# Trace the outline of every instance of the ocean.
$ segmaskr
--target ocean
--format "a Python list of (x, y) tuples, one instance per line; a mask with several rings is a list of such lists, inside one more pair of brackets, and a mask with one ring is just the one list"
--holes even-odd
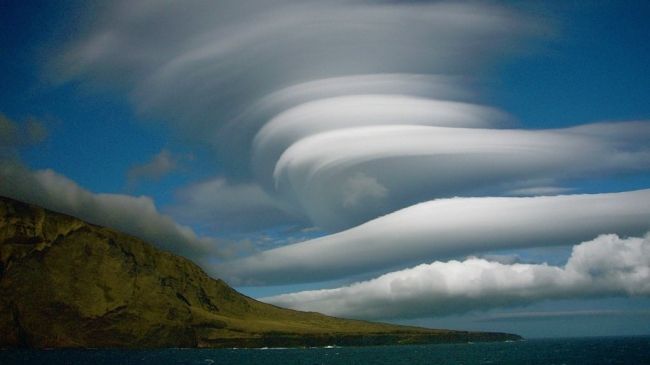
[(17, 364), (91, 364), (95, 365), (108, 364), (194, 364), (199, 365), (222, 364), (408, 364), (521, 364), (529, 365), (542, 364), (577, 364), (581, 365), (602, 364), (623, 364), (627, 365), (650, 364), (650, 336), (637, 337), (587, 338), (553, 339), (536, 339), (513, 342), (394, 346), (362, 347), (342, 347), (295, 349), (176, 349), (140, 350), (0, 350), (0, 365)]

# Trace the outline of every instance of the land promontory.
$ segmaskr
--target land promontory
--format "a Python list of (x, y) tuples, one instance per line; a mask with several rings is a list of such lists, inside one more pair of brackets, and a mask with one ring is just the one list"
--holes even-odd
[(201, 268), (185, 258), (160, 250), (138, 238), (104, 227), (94, 225), (73, 217), (0, 196), (0, 347), (25, 347), (42, 348), (65, 347), (130, 347), (274, 347), (342, 345), (372, 345), (516, 340), (521, 338), (512, 334), (439, 330), (335, 318), (317, 313), (302, 312), (281, 308), (260, 302), (239, 293), (220, 280), (211, 278)]

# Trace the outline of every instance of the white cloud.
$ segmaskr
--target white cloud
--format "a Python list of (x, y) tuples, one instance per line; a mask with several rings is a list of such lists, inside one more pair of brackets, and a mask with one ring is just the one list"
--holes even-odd
[[(463, 75), (473, 75), (487, 63), (519, 48), (520, 38), (541, 35), (544, 19), (532, 19), (506, 6), (457, 2), (257, 1), (248, 2), (224, 1), (212, 3), (188, 1), (182, 3), (142, 2), (135, 11), (129, 1), (105, 7), (88, 30), (68, 43), (56, 57), (56, 70), (66, 78), (110, 82), (119, 79), (119, 86), (129, 92), (136, 109), (170, 123), (180, 132), (213, 146), (218, 152), (215, 165), (238, 178), (254, 179), (263, 189), (318, 226), (331, 231), (342, 230), (416, 203), (442, 197), (499, 195), (526, 192), (528, 180), (546, 178), (560, 190), (562, 179), (648, 170), (650, 154), (642, 139), (627, 132), (606, 132), (641, 127), (637, 132), (649, 138), (648, 128), (642, 124), (576, 128), (562, 131), (531, 131), (499, 130), (511, 121), (504, 112), (471, 102)], [(359, 205), (343, 186), (358, 174), (369, 176), (385, 189), (377, 201)]]
[(250, 257), (221, 264), (215, 268), (216, 272), (229, 282), (259, 284), (319, 281), (367, 272), (403, 267), (424, 261), (501, 249), (558, 246), (579, 242), (606, 232), (624, 235), (640, 234), (650, 229), (650, 189), (618, 193), (510, 198), (463, 198), (441, 199), (415, 205), (381, 217), (346, 231), (300, 243), (262, 252)]
[[(431, 97), (444, 95), (454, 98), (465, 92), (452, 85), (447, 91), (442, 91), (446, 79), (425, 74), (461, 74), (479, 69), (491, 60), (517, 50), (520, 38), (540, 33), (540, 23), (505, 7), (475, 3), (421, 3), (338, 1), (226, 1), (217, 2), (187, 1), (183, 3), (144, 1), (135, 6), (129, 0), (98, 7), (81, 34), (73, 37), (53, 58), (52, 73), (65, 80), (78, 79), (116, 86), (130, 93), (134, 104), (139, 110), (169, 122), (181, 133), (211, 144), (237, 162), (237, 168), (249, 160), (249, 146), (261, 123), (249, 125), (248, 116), (264, 110), (270, 114), (261, 116), (263, 123), (284, 110), (311, 100), (354, 94), (401, 94)], [(300, 87), (314, 90), (298, 97)]]
[(119, 194), (96, 194), (84, 189), (71, 180), (51, 170), (42, 170), (32, 171), (14, 162), (0, 161), (0, 194), (15, 199), (40, 205), (49, 209), (78, 217), (92, 223), (110, 227), (141, 238), (163, 249), (191, 258), (201, 264), (223, 257), (229, 248), (227, 242), (199, 236), (189, 227), (177, 224), (171, 217), (159, 213), (153, 201), (145, 196), (137, 197)]
[(545, 264), (506, 264), (473, 258), (463, 261), (435, 262), (383, 275), (374, 279), (334, 289), (307, 291), (265, 298), (261, 300), (277, 305), (302, 310), (315, 311), (332, 315), (351, 318), (413, 318), (429, 316), (439, 316), (476, 310), (522, 305), (546, 299), (583, 298), (618, 296), (650, 296), (650, 232), (642, 238), (621, 238), (615, 235), (602, 235), (591, 241), (574, 246), (572, 254), (564, 267), (549, 266)]
[[(276, 162), (268, 161), (269, 166), (274, 166), (274, 185), (283, 198), (304, 210), (314, 224), (332, 230), (348, 228), (389, 212), (426, 200), (456, 196), (489, 195), (523, 195), (561, 193), (561, 188), (531, 190), (529, 183), (539, 180), (562, 180), (611, 175), (624, 172), (633, 173), (650, 171), (650, 147), (640, 139), (641, 134), (650, 140), (650, 123), (622, 122), (610, 127), (606, 124), (595, 124), (556, 130), (534, 130), (463, 128), (452, 128), (418, 125), (381, 125), (392, 117), (383, 113), (372, 118), (364, 112), (370, 107), (360, 107), (360, 113), (367, 116), (363, 123), (375, 123), (373, 126), (339, 129), (327, 132), (319, 132), (299, 140), (286, 149)], [(347, 180), (359, 173), (376, 178), (391, 195), (382, 205), (360, 205), (350, 209), (343, 209), (347, 191), (340, 188)], [(289, 123), (300, 127), (278, 131), (271, 146), (279, 146), (310, 129), (314, 119), (310, 113), (301, 114), (305, 123)], [(321, 108), (317, 114), (327, 128), (337, 124), (326, 122), (330, 116), (333, 121), (345, 108)], [(274, 120), (265, 126), (260, 135), (268, 136), (279, 129)], [(605, 135), (593, 131), (615, 127), (618, 132)], [(403, 112), (405, 121), (411, 121), (408, 113), (397, 107), (392, 110), (397, 115)], [(261, 148), (264, 158), (272, 158), (274, 152)], [(457, 109), (459, 118), (468, 113), (463, 105)], [(356, 108), (358, 103), (350, 103), (349, 108)], [(432, 118), (431, 123), (436, 124), (440, 119)], [(354, 113), (350, 112), (349, 118), (353, 119)]]
[[(230, 139), (223, 141), (226, 151), (236, 151), (247, 156), (249, 152), (246, 148), (253, 140), (256, 152), (252, 163), (257, 176), (265, 186), (271, 187), (272, 164), (289, 145), (302, 137), (321, 131), (376, 123), (377, 116), (383, 116), (385, 121), (395, 123), (449, 124), (454, 123), (458, 126), (491, 126), (503, 124), (508, 116), (493, 109), (455, 101), (466, 100), (471, 96), (466, 87), (467, 80), (439, 75), (396, 73), (383, 73), (333, 77), (301, 83), (274, 91), (247, 107), (245, 111), (226, 124), (222, 131)], [(368, 105), (372, 110), (362, 110), (361, 105)], [(259, 132), (267, 123), (273, 124)], [(362, 104), (351, 107), (355, 101)], [(428, 116), (445, 118), (424, 118)], [(321, 114), (324, 109), (329, 113)], [(353, 111), (352, 115), (344, 111)]]
[(372, 95), (366, 94), (325, 98), (304, 103), (284, 111), (273, 118), (256, 134), (253, 146), (253, 157), (252, 162), (258, 176), (268, 180), (276, 163), (289, 147), (303, 139), (321, 133), (331, 131), (340, 131), (345, 134), (348, 129), (357, 127), (403, 125), (442, 126), (448, 127), (485, 128), (505, 125), (509, 118), (506, 114), (492, 108), (476, 105), (470, 103), (400, 95)]
[(192, 140), (210, 144), (218, 152), (214, 162), (226, 175), (253, 182), (236, 185), (222, 178), (190, 186), (179, 193), (179, 204), (169, 209), (180, 217), (207, 225), (226, 221), (245, 226), (256, 220), (262, 226), (286, 219), (282, 210), (308, 217), (312, 224), (333, 231), (368, 222), (337, 234), (264, 252), (249, 258), (217, 266), (218, 272), (234, 282), (270, 283), (318, 280), (380, 270), (400, 268), (425, 260), (503, 248), (565, 245), (603, 233), (633, 234), (648, 229), (650, 192), (523, 198), (467, 198), (428, 200), (458, 196), (559, 193), (564, 180), (608, 176), (620, 173), (647, 173), (650, 165), (650, 122), (589, 125), (561, 130), (524, 131), (502, 129), (510, 119), (502, 111), (470, 102), (462, 75), (474, 75), (492, 61), (518, 48), (518, 39), (536, 34), (542, 22), (496, 4), (488, 5), (475, 2), (408, 2), (239, 0), (166, 2), (144, 0), (135, 5), (128, 0), (99, 7), (91, 23), (54, 57), (53, 70), (63, 78), (114, 86), (128, 92), (136, 109), (154, 119), (163, 120)]

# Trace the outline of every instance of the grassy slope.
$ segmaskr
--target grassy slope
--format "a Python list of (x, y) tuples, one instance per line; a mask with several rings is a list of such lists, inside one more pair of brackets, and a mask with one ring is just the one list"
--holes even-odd
[(428, 329), (340, 319), (319, 314), (289, 310), (262, 303), (238, 293), (220, 280), (213, 280), (189, 260), (157, 249), (142, 240), (111, 229), (90, 224), (75, 218), (9, 199), (0, 197), (0, 346), (69, 347), (226, 347), (354, 345), (472, 341), (518, 339), (513, 335), (490, 333), (475, 333)]

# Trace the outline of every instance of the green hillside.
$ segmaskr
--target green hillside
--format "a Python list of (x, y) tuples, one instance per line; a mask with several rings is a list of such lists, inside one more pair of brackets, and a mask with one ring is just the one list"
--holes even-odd
[(0, 347), (233, 347), (355, 345), (513, 340), (521, 337), (508, 334), (437, 330), (340, 319), (319, 314), (289, 310), (262, 303), (238, 293), (221, 280), (212, 279), (196, 265), (186, 259), (157, 249), (142, 240), (111, 229), (90, 224), (76, 218), (10, 199), (0, 197)]

